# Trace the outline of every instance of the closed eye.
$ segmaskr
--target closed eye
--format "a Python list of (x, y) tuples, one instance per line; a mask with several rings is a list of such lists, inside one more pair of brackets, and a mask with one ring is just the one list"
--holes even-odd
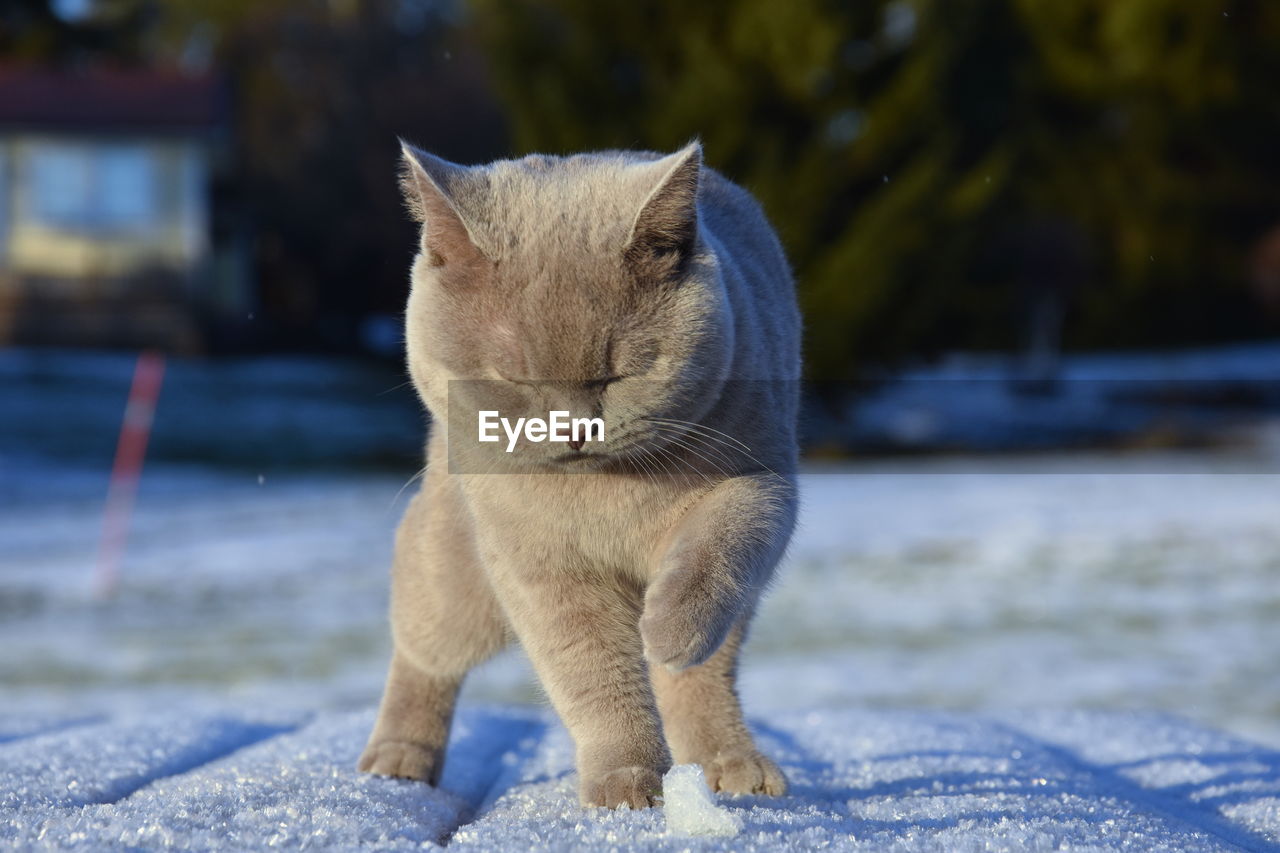
[(601, 390), (614, 383), (620, 381), (626, 377), (621, 376), (610, 376), (586, 381), (582, 384), (588, 389), (593, 390)]

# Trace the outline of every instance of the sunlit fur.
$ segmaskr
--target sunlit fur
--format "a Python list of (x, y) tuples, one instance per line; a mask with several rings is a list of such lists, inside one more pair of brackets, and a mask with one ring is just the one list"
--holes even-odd
[[(737, 651), (757, 601), (784, 551), (794, 523), (799, 321), (789, 269), (776, 238), (751, 196), (702, 164), (697, 144), (669, 156), (632, 152), (526, 158), (467, 169), (406, 146), (404, 184), (412, 214), (424, 224), (406, 315), (406, 346), (410, 375), (433, 419), (422, 486), (400, 525), (393, 571), (392, 622), (395, 650), (380, 716), (359, 766), (372, 772), (438, 782), (456, 690), (466, 672), (515, 637), (525, 648), (553, 704), (575, 739), (584, 805), (650, 805), (671, 760), (702, 763), (714, 787), (734, 793), (782, 794), (786, 783), (775, 764), (758, 752), (744, 724), (734, 687)], [(561, 442), (479, 445), (474, 436), (475, 409), (498, 401), (505, 415), (541, 414), (556, 408), (606, 420), (605, 440), (575, 451)]]

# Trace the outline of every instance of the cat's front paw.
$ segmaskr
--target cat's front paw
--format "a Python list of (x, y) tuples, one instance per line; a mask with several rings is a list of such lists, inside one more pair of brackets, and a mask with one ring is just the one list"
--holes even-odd
[(712, 655), (724, 640), (733, 623), (735, 613), (719, 601), (717, 596), (703, 586), (693, 570), (677, 570), (660, 577), (648, 590), (639, 626), (645, 657), (652, 662), (677, 671), (702, 663)]
[(786, 792), (787, 782), (783, 773), (773, 761), (759, 752), (753, 750), (746, 752), (722, 754), (702, 763), (707, 783), (713, 790), (735, 795), (751, 794), (773, 796), (782, 796)]
[(583, 805), (610, 808), (618, 808), (624, 805), (637, 809), (653, 806), (662, 789), (662, 778), (659, 773), (649, 768), (637, 766), (627, 766), (583, 778), (580, 788), (580, 800)]
[(367, 745), (358, 762), (358, 770), (375, 775), (417, 780), (433, 784), (437, 782), (441, 763), (439, 752), (414, 743), (402, 741), (382, 741)]

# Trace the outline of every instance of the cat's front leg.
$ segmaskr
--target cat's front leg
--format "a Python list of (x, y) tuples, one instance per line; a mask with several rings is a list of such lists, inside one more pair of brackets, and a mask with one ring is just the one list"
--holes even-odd
[(748, 616), (744, 616), (715, 653), (704, 663), (675, 672), (661, 666), (651, 667), (651, 676), (667, 739), (676, 762), (701, 764), (711, 789), (731, 794), (782, 795), (786, 790), (786, 779), (780, 768), (757, 748), (744, 719), (735, 684), (738, 653), (745, 631)]
[(519, 638), (555, 708), (575, 742), (579, 775), (579, 794), (582, 805), (639, 808), (653, 805), (671, 762), (648, 676), (637, 628), (641, 598), (639, 584), (586, 566), (567, 565), (555, 554), (512, 565), (495, 560), (494, 587)]
[(443, 769), (445, 749), (456, 698), (462, 679), (458, 677), (434, 677), (420, 670), (401, 653), (393, 655), (377, 722), (358, 763), (358, 770), (376, 775), (412, 779), (438, 786)]
[(394, 651), (377, 721), (357, 766), (363, 772), (439, 783), (456, 696), (467, 671), (496, 652), (506, 641), (506, 623), (481, 568), (459, 496), (436, 467), (429, 469), (423, 491), (412, 500), (399, 527), (394, 558), (391, 608)]
[(722, 644), (735, 623), (750, 612), (785, 549), (794, 526), (796, 503), (794, 482), (772, 473), (731, 478), (720, 483), (690, 507), (658, 548), (640, 623), (645, 655), (653, 664), (677, 671), (705, 662)]
[(785, 549), (795, 520), (794, 484), (779, 476), (727, 479), (689, 509), (655, 554), (655, 575), (646, 595), (641, 630), (667, 738), (676, 761), (700, 763), (712, 788), (726, 793), (781, 795), (786, 791), (786, 779), (776, 764), (758, 750), (743, 718), (734, 683), (738, 651), (759, 594)]

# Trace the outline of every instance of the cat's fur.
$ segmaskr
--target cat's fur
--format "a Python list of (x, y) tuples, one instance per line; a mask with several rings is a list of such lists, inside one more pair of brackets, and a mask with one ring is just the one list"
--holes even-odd
[[(736, 658), (752, 612), (789, 540), (795, 519), (796, 416), (800, 326), (791, 275), (776, 236), (750, 195), (701, 163), (701, 148), (694, 144), (670, 156), (633, 152), (526, 158), (467, 169), (405, 145), (405, 194), (423, 229), (406, 316), (408, 365), (415, 387), (433, 417), (424, 481), (399, 527), (394, 564), (391, 615), (395, 648), (379, 718), (358, 767), (373, 773), (438, 782), (457, 690), (467, 671), (517, 637), (576, 744), (582, 803), (607, 807), (651, 805), (670, 761), (701, 763), (713, 788), (734, 793), (783, 794), (785, 777), (751, 741), (735, 691)], [(483, 388), (498, 388), (508, 400), (605, 417), (605, 441), (578, 451), (561, 444), (523, 442), (514, 454), (495, 453), (452, 424), (473, 424)]]

